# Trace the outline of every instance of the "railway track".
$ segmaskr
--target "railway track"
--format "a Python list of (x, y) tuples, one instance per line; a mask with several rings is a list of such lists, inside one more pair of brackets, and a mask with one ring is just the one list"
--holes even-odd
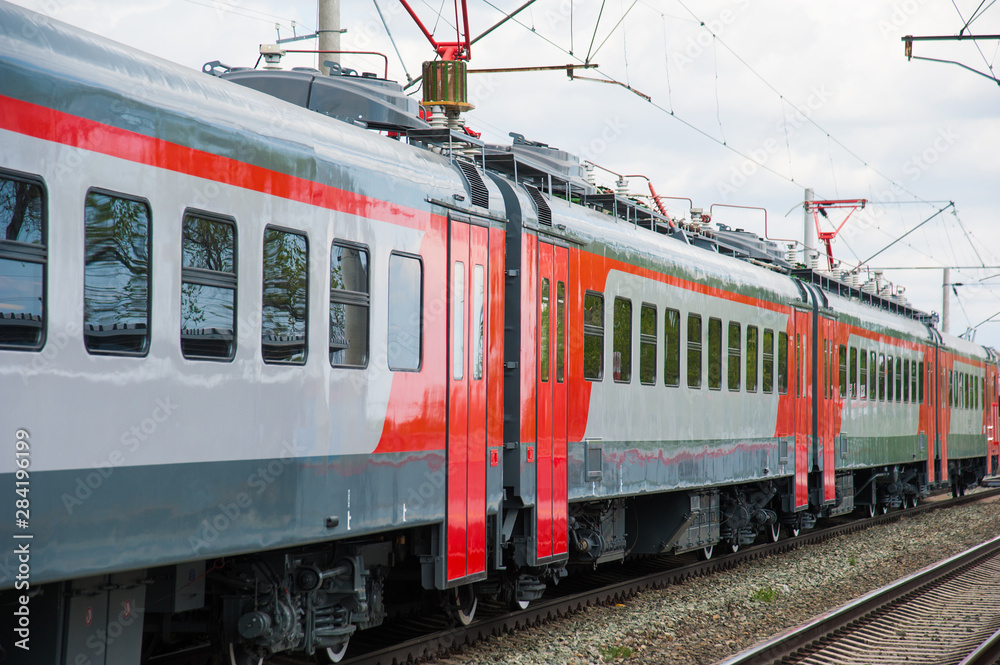
[(1000, 613), (995, 609), (1000, 601), (1000, 541), (999, 537), (911, 575), (724, 661), (721, 665), (761, 665), (774, 663), (819, 665), (838, 664), (915, 663), (977, 665), (996, 662), (1000, 655)]
[[(508, 612), (499, 606), (481, 604), (476, 620), (468, 626), (450, 627), (428, 616), (415, 621), (394, 622), (356, 638), (342, 663), (346, 665), (392, 665), (441, 656), (457, 648), (494, 636), (518, 630), (556, 617), (570, 615), (590, 606), (623, 600), (645, 590), (664, 587), (690, 578), (713, 574), (750, 561), (826, 540), (881, 524), (888, 524), (901, 518), (1000, 495), (999, 488), (944, 501), (927, 502), (911, 508), (815, 530), (796, 537), (749, 548), (704, 562), (694, 562), (694, 558), (656, 557), (633, 563), (590, 577), (590, 584), (581, 579), (563, 583), (548, 592), (545, 597), (523, 610)], [(279, 656), (270, 661), (281, 665), (300, 664), (305, 661)], [(1000, 650), (1000, 634), (995, 640)]]

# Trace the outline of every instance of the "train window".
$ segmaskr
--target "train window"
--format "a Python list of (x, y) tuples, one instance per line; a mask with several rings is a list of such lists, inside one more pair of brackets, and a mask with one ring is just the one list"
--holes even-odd
[(389, 369), (395, 371), (420, 371), (422, 356), (422, 263), (419, 257), (393, 252), (389, 257), (387, 358)]
[[(452, 318), (452, 377), (455, 381), (464, 379), (465, 349), (465, 319), (466, 315), (465, 298), (465, 262), (455, 261), (452, 272), (453, 283), (452, 296), (453, 307)], [(548, 371), (549, 349), (548, 338), (549, 326), (549, 279), (543, 279), (541, 289), (541, 355), (542, 381), (548, 381)]]
[(746, 348), (746, 388), (748, 392), (757, 392), (758, 358), (758, 328), (755, 326), (748, 326), (746, 334), (747, 335)]
[(874, 351), (870, 351), (869, 356), (869, 399), (876, 402), (879, 398), (877, 386), (878, 376), (878, 354)]
[(584, 296), (584, 319), (583, 323), (584, 345), (584, 357), (583, 361), (584, 377), (590, 380), (601, 380), (603, 376), (604, 326), (603, 294), (587, 291)]
[(370, 274), (369, 254), (367, 248), (342, 241), (335, 241), (331, 246), (330, 278), (329, 358), (331, 366), (360, 368), (367, 367), (369, 352)]
[(736, 322), (730, 322), (728, 328), (728, 356), (727, 379), (727, 386), (730, 391), (740, 391), (741, 369), (742, 360), (741, 353), (741, 347), (742, 337), (741, 324)]
[(720, 390), (722, 385), (722, 320), (713, 317), (709, 319), (708, 336), (709, 352), (708, 363), (708, 376), (709, 388), (713, 390)]
[(24, 350), (39, 350), (44, 343), (46, 315), (45, 300), (47, 249), (47, 213), (44, 189), (40, 182), (0, 171), (0, 273), (3, 277), (0, 281), (0, 347)]
[(890, 402), (893, 401), (894, 393), (894, 358), (890, 355), (886, 355), (886, 373), (887, 377), (886, 396), (886, 401)]
[(910, 402), (910, 361), (903, 359), (903, 382), (902, 386), (903, 390), (903, 395), (902, 400), (905, 404)]
[(146, 355), (149, 344), (150, 299), (150, 213), (148, 204), (142, 200), (91, 190), (86, 194), (85, 211), (84, 324), (84, 342), (89, 353), (96, 354)]
[(800, 334), (795, 334), (795, 356), (794, 360), (795, 366), (795, 393), (796, 397), (802, 397), (802, 340)]
[(774, 367), (774, 334), (772, 329), (765, 329), (763, 335), (762, 362), (762, 386), (763, 392), (769, 394), (773, 392)]
[(853, 346), (849, 347), (849, 397), (855, 400), (858, 396), (858, 381), (857, 348)]
[[(558, 280), (557, 285), (556, 322), (556, 379), (559, 384), (565, 382), (565, 302), (566, 304), (565, 283)], [(478, 265), (480, 283), (482, 279), (482, 267)]]
[(629, 383), (631, 379), (631, 359), (632, 337), (631, 333), (632, 323), (632, 305), (629, 299), (616, 297), (614, 303), (613, 361), (614, 365), (613, 371), (615, 382)]
[(868, 399), (868, 352), (863, 349), (859, 349), (858, 358), (859, 363), (858, 378), (858, 398), (864, 400)]
[(542, 278), (540, 289), (539, 354), (540, 378), (541, 382), (548, 382), (549, 378), (549, 355), (550, 351), (549, 326), (549, 306), (550, 290), (548, 278)]
[(649, 385), (655, 384), (656, 378), (657, 314), (655, 305), (645, 303), (641, 306), (640, 315), (640, 382)]
[(665, 308), (664, 327), (664, 384), (670, 386), (679, 386), (680, 380), (680, 315), (676, 309)]
[(837, 346), (831, 339), (827, 344), (827, 365), (826, 369), (828, 384), (828, 397), (832, 398), (836, 396), (837, 364)]
[(923, 405), (924, 401), (924, 364), (922, 361), (918, 363), (918, 384), (917, 388), (918, 392), (918, 403)]
[[(844, 345), (839, 345), (838, 361), (839, 369), (839, 393), (841, 398), (847, 397), (848, 376), (847, 363), (848, 356), (847, 351), (847, 347)], [(852, 388), (852, 397), (853, 395), (853, 386)]]
[(689, 313), (687, 323), (687, 384), (689, 388), (700, 388), (702, 373), (702, 320), (700, 315)]
[(778, 335), (777, 354), (778, 376), (778, 392), (783, 395), (787, 394), (788, 380), (788, 338), (787, 333), (779, 332)]
[(903, 364), (907, 362), (901, 358), (897, 357), (896, 360), (896, 402), (902, 401), (903, 397)]
[[(485, 343), (485, 283), (484, 266), (480, 264), (475, 264), (474, 270), (472, 326), (473, 344), (473, 380), (479, 380), (483, 379)], [(563, 380), (562, 344), (559, 344), (559, 381)], [(560, 282), (560, 294), (561, 302), (564, 301), (564, 284)], [(563, 314), (560, 310), (560, 327), (562, 327)]]
[(946, 379), (948, 386), (948, 406), (953, 408), (954, 404), (954, 399), (953, 380), (954, 372), (951, 370), (949, 370), (946, 375)]
[(885, 354), (879, 353), (878, 356), (878, 400), (883, 402), (885, 401), (886, 377), (886, 361)]
[(182, 355), (190, 359), (232, 360), (235, 350), (236, 292), (237, 281), (236, 266), (236, 228), (232, 221), (190, 211), (184, 215), (182, 229), (182, 267), (180, 340)]
[(917, 403), (917, 383), (918, 379), (917, 368), (917, 362), (911, 359), (910, 364), (911, 371), (910, 374), (910, 397), (911, 403)]
[(306, 360), (308, 312), (307, 302), (308, 258), (308, 243), (305, 235), (269, 226), (264, 231), (262, 274), (262, 351), (264, 362), (272, 363), (304, 364)]

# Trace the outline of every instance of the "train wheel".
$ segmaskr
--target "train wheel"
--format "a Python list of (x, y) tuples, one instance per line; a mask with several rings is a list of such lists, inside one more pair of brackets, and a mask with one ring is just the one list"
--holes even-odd
[(729, 551), (734, 554), (738, 552), (740, 548), (739, 540), (730, 540), (728, 546)]
[(780, 540), (781, 532), (781, 527), (780, 523), (776, 522), (770, 525), (770, 538), (772, 543), (776, 543)]
[(876, 504), (872, 503), (867, 506), (868, 517), (871, 518), (875, 516), (876, 510)]
[(709, 560), (712, 558), (714, 551), (714, 546), (710, 545), (699, 550), (698, 555), (699, 559), (705, 561)]
[(262, 665), (264, 659), (263, 656), (258, 654), (244, 646), (231, 643), (228, 646), (229, 665)]
[(888, 511), (888, 503), (880, 503), (879, 506), (879, 510), (882, 515), (885, 515)]
[(457, 624), (464, 626), (468, 626), (473, 621), (478, 605), (478, 600), (473, 585), (470, 584), (452, 589), (449, 593), (449, 599), (445, 608), (449, 618)]
[(795, 526), (789, 525), (789, 532), (792, 538), (798, 537), (800, 533), (800, 527), (796, 524)]

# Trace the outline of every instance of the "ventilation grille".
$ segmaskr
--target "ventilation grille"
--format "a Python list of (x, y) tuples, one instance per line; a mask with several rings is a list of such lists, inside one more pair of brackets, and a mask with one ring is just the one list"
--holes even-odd
[(540, 191), (532, 185), (524, 183), (524, 187), (535, 202), (540, 223), (546, 225), (551, 226), (552, 222), (550, 208)]
[(474, 164), (463, 160), (455, 160), (466, 180), (470, 194), (471, 202), (473, 205), (488, 209), (489, 207), (489, 192), (477, 169)]

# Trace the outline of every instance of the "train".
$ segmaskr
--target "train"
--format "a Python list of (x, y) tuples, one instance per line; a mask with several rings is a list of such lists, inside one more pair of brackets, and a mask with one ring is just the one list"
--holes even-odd
[(462, 624), (473, 620), (480, 598), (525, 607), (569, 574), (643, 555), (695, 552), (702, 556), (800, 532), (825, 517), (908, 508), (936, 488), (960, 494), (998, 468), (998, 352), (938, 331), (933, 318), (898, 299), (793, 261), (755, 233), (670, 218), (634, 198), (595, 186), (579, 157), (520, 135), (500, 146), (424, 116), (397, 84), (367, 72), (234, 68), (211, 62), (197, 72), (6, 3), (0, 3), (0, 430), (8, 447), (0, 458), (0, 483), (10, 511), (1, 530), (0, 604), (11, 627), (0, 636), (5, 662), (129, 665), (206, 642), (222, 662), (244, 665), (291, 653), (336, 663), (347, 654), (352, 636), (397, 615), (431, 608)]

